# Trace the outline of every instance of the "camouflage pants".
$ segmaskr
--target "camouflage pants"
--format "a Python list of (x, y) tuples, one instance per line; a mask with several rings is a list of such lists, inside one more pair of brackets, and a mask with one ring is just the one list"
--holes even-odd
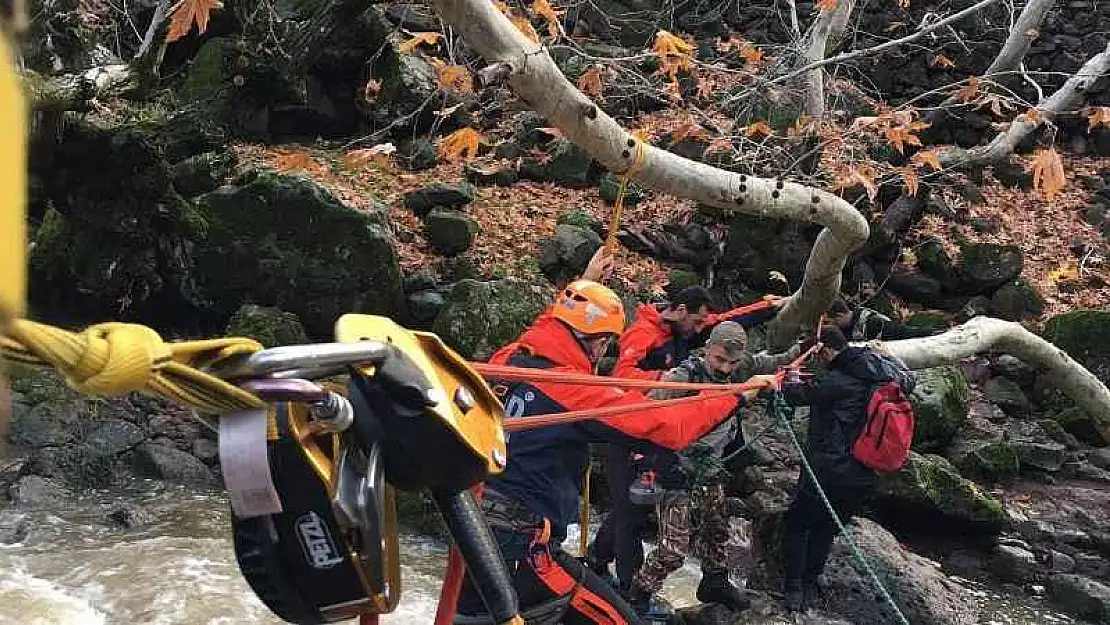
[(639, 589), (652, 594), (657, 593), (669, 575), (683, 566), (686, 556), (692, 553), (700, 559), (703, 575), (725, 571), (727, 554), (725, 546), (729, 538), (729, 523), (726, 511), (725, 493), (722, 484), (707, 486), (698, 486), (689, 491), (677, 490), (665, 492), (661, 502), (657, 504), (658, 522), (657, 546), (648, 556), (633, 580), (634, 585)]

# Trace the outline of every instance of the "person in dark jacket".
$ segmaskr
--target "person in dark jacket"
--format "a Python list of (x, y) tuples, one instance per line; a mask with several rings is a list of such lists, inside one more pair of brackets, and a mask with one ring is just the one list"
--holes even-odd
[(896, 322), (886, 315), (865, 307), (851, 307), (843, 298), (836, 298), (827, 312), (827, 318), (837, 326), (848, 340), (856, 342), (875, 340), (897, 340), (933, 336), (942, 330), (910, 326)]
[[(849, 346), (846, 337), (838, 328), (826, 327), (820, 333), (822, 348), (815, 358), (827, 364), (826, 371), (803, 384), (795, 371), (788, 376), (783, 391), (785, 400), (792, 405), (810, 406), (807, 445), (807, 457), (819, 482), (839, 516), (845, 522), (862, 508), (874, 488), (877, 477), (876, 473), (856, 460), (851, 449), (866, 420), (867, 406), (873, 391), (880, 383), (896, 380), (907, 394), (914, 388), (914, 378), (901, 361), (879, 353), (868, 347)], [(783, 547), (785, 558), (785, 591), (788, 610), (803, 610), (814, 600), (818, 589), (817, 581), (822, 572), (838, 530), (815, 488), (803, 470), (792, 502), (786, 514)]]
[[(618, 358), (612, 373), (614, 377), (657, 380), (668, 370), (685, 361), (693, 348), (704, 342), (709, 332), (708, 327), (727, 320), (749, 328), (772, 317), (786, 300), (775, 300), (768, 310), (740, 315), (710, 313), (712, 296), (704, 286), (691, 286), (678, 291), (667, 303), (645, 304), (638, 307), (633, 321), (620, 337)], [(612, 508), (600, 527), (588, 550), (588, 564), (595, 572), (610, 579), (609, 565), (615, 561), (616, 583), (626, 592), (633, 577), (644, 562), (642, 538), (647, 531), (649, 509), (631, 504), (627, 492), (641, 470), (650, 467), (638, 465), (631, 451), (618, 445), (609, 445), (603, 450)]]
[[(730, 415), (743, 398), (719, 396), (694, 403), (514, 432), (508, 442), (508, 464), (503, 473), (487, 481), (482, 503), (483, 512), (507, 564), (524, 613), (565, 600), (565, 612), (557, 621), (569, 625), (600, 623), (615, 625), (639, 622), (635, 612), (617, 592), (582, 563), (560, 549), (569, 525), (576, 522), (582, 479), (590, 460), (589, 443), (608, 442), (641, 450), (680, 449), (701, 437)], [(610, 289), (591, 281), (576, 281), (564, 288), (553, 306), (516, 341), (499, 350), (491, 359), (492, 363), (578, 374), (594, 373), (599, 360), (624, 327), (624, 311), (620, 300)], [(491, 382), (503, 397), (507, 419), (585, 409), (633, 404), (649, 401), (645, 394), (606, 387), (543, 382)], [(486, 611), (473, 585), (466, 581), (459, 599), (456, 622), (480, 622)]]

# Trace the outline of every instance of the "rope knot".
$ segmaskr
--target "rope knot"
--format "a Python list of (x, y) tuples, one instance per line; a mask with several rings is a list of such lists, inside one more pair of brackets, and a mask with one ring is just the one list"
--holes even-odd
[(70, 385), (80, 393), (95, 395), (112, 395), (144, 390), (162, 367), (172, 359), (172, 350), (153, 329), (140, 325), (111, 322), (91, 326), (79, 335), (83, 347), (70, 362), (61, 363), (60, 369), (65, 373)]

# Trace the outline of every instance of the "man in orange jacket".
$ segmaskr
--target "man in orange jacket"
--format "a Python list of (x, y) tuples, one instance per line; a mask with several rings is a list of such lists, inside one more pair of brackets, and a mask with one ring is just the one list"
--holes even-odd
[[(691, 286), (679, 291), (668, 302), (660, 304), (645, 304), (638, 307), (633, 321), (620, 337), (618, 359), (612, 373), (614, 377), (657, 380), (666, 372), (685, 360), (693, 349), (703, 343), (712, 327), (723, 321), (734, 321), (745, 327), (752, 327), (774, 316), (786, 300), (774, 300), (768, 309), (737, 315), (731, 311), (719, 314), (711, 313), (712, 296), (704, 286)], [(629, 449), (610, 444), (605, 452), (606, 475), (610, 491), (611, 511), (600, 527), (588, 551), (588, 565), (601, 576), (609, 577), (609, 564), (615, 561), (616, 582), (623, 591), (627, 591), (634, 575), (642, 567), (644, 560), (642, 537), (646, 533), (648, 509), (632, 504), (628, 497), (628, 490), (638, 474)]]
[[(565, 612), (555, 620), (569, 625), (600, 623), (615, 625), (639, 622), (633, 610), (615, 590), (583, 564), (560, 549), (568, 525), (576, 522), (582, 479), (590, 462), (589, 443), (608, 442), (640, 450), (682, 449), (724, 420), (744, 398), (724, 396), (685, 405), (648, 410), (512, 433), (508, 443), (509, 462), (504, 472), (487, 483), (481, 507), (510, 570), (525, 616), (545, 608)], [(595, 282), (579, 280), (562, 289), (554, 306), (515, 342), (497, 351), (491, 363), (572, 373), (594, 373), (598, 361), (625, 326), (621, 300), (611, 290)], [(606, 387), (541, 382), (505, 382), (502, 395), (508, 418), (649, 402), (645, 394)], [(485, 611), (474, 587), (465, 582), (459, 603), (457, 623), (470, 623)]]

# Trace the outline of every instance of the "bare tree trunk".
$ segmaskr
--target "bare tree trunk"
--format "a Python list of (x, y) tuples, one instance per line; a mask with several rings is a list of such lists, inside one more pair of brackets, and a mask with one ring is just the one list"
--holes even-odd
[(30, 71), (23, 72), (23, 77), (32, 108), (37, 111), (58, 111), (79, 109), (85, 107), (94, 99), (120, 93), (132, 86), (133, 76), (130, 66), (125, 64), (115, 64), (90, 69), (79, 73), (45, 77)]
[[(849, 203), (833, 194), (794, 183), (736, 174), (684, 158), (648, 145), (643, 145), (567, 81), (545, 49), (525, 38), (489, 0), (435, 0), (435, 6), (442, 19), (491, 64), (480, 75), (490, 77), (503, 76), (520, 99), (547, 119), (608, 169), (618, 173), (629, 172), (632, 178), (649, 187), (724, 209), (768, 217), (815, 222), (825, 226), (809, 256), (803, 283), (771, 325), (769, 337), (773, 346), (792, 340), (800, 329), (811, 326), (839, 291), (842, 270), (847, 257), (867, 240), (869, 230), (865, 218)], [(642, 149), (642, 160), (636, 157)]]
[(1007, 130), (999, 133), (988, 145), (966, 150), (959, 148), (948, 148), (938, 156), (943, 167), (969, 167), (980, 166), (1000, 161), (1009, 156), (1028, 135), (1047, 121), (1051, 121), (1059, 114), (1077, 109), (1085, 101), (1087, 92), (1103, 76), (1110, 72), (1110, 43), (1105, 50), (1091, 58), (1059, 89), (1036, 107), (1037, 115), (1023, 114), (1014, 119)]
[(1037, 370), (1080, 406), (1092, 414), (1110, 414), (1110, 390), (1095, 376), (1059, 348), (1027, 330), (1019, 324), (986, 317), (977, 317), (938, 336), (924, 338), (894, 341), (882, 343), (888, 352), (904, 361), (913, 370), (952, 363), (979, 353), (992, 350), (1008, 353), (1022, 360)]
[[(806, 40), (804, 52), (800, 59), (799, 66), (810, 66), (825, 59), (831, 49), (842, 39), (856, 0), (838, 0), (836, 7), (832, 10), (821, 13), (810, 29)], [(807, 116), (818, 118), (824, 116), (825, 110), (824, 71), (822, 67), (815, 67), (805, 73), (804, 84), (805, 112)]]

